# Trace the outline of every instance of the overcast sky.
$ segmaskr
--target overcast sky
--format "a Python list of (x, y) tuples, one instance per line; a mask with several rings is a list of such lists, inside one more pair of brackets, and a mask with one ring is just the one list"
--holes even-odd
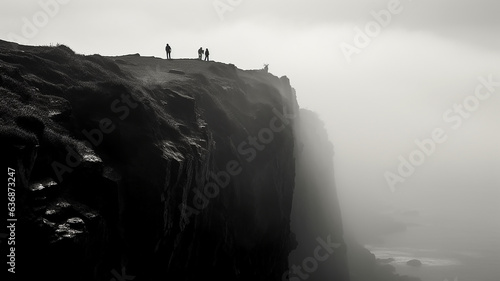
[[(457, 124), (443, 119), (443, 114), (473, 95), (481, 77), (492, 75), (494, 81), (500, 81), (500, 0), (407, 0), (403, 1), (371, 0), (314, 0), (304, 1), (282, 0), (231, 0), (127, 1), (67, 0), (56, 6), (51, 1), (2, 0), (0, 4), (0, 38), (33, 45), (62, 43), (83, 54), (119, 55), (133, 53), (150, 56), (164, 57), (164, 45), (169, 42), (173, 49), (172, 58), (195, 57), (198, 47), (210, 47), (212, 59), (234, 64), (243, 69), (261, 68), (264, 63), (270, 63), (270, 71), (280, 76), (287, 75), (296, 89), (301, 106), (317, 111), (326, 122), (330, 137), (336, 148), (336, 175), (343, 206), (348, 211), (355, 202), (381, 201), (439, 215), (453, 213), (472, 221), (487, 214), (497, 214), (489, 220), (482, 220), (486, 228), (499, 230), (500, 193), (500, 86), (489, 98), (483, 99), (458, 128), (452, 128)], [(429, 138), (435, 128), (441, 128), (447, 137), (413, 174), (392, 192), (384, 176), (387, 171), (397, 173), (400, 155), (406, 158), (416, 149), (415, 140)], [(371, 32), (370, 42), (356, 45), (355, 38), (368, 27)], [(385, 15), (390, 6), (392, 15), (383, 24), (373, 25), (374, 14)], [(346, 45), (356, 47), (356, 52), (346, 56)], [(52, 3), (45, 11), (40, 3)]]

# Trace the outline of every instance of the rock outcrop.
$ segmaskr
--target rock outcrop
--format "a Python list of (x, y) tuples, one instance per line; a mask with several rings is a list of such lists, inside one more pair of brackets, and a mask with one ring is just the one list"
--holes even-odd
[[(4, 167), (15, 169), (16, 277), (20, 280), (40, 279), (45, 280), (105, 281), (114, 280), (306, 280), (365, 281), (371, 274), (352, 274), (367, 269), (365, 265), (348, 264), (339, 206), (333, 178), (333, 148), (319, 119), (309, 111), (299, 111), (294, 91), (287, 77), (278, 78), (264, 70), (243, 71), (233, 65), (195, 60), (166, 60), (135, 55), (108, 58), (97, 55), (83, 56), (62, 45), (54, 47), (31, 47), (0, 41), (0, 150)], [(376, 269), (376, 259), (363, 251), (358, 257), (366, 259), (370, 269)]]
[(289, 81), (261, 71), (241, 71), (233, 65), (192, 60), (169, 61), (135, 55), (112, 58), (78, 55), (65, 46), (47, 47), (32, 47), (0, 42), (0, 136), (5, 164), (17, 171), (17, 273), (49, 280), (189, 280), (213, 279), (220, 280), (280, 280), (288, 267), (288, 255), (296, 244), (290, 229), (290, 216), (295, 176), (294, 140), (293, 127), (298, 106)]
[(420, 260), (416, 259), (411, 259), (413, 260), (409, 260), (406, 264), (410, 266), (416, 267), (420, 267), (422, 266), (422, 262)]

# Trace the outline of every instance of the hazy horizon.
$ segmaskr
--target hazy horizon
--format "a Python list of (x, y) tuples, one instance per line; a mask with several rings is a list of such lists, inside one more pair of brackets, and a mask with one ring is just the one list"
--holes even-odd
[[(172, 47), (172, 58), (195, 58), (198, 47), (210, 48), (212, 60), (234, 64), (241, 69), (258, 69), (267, 63), (272, 74), (288, 76), (296, 91), (300, 106), (317, 112), (326, 125), (331, 140), (335, 147), (335, 174), (345, 225), (362, 217), (364, 205), (379, 209), (385, 206), (391, 210), (415, 210), (424, 218), (447, 221), (456, 232), (471, 227), (477, 230), (464, 237), (458, 233), (454, 243), (471, 243), (484, 236), (500, 238), (500, 94), (500, 2), (491, 0), (473, 1), (370, 1), (366, 0), (348, 1), (253, 1), (203, 1), (199, 0), (171, 1), (59, 1), (3, 1), (0, 5), (0, 39), (31, 45), (65, 44), (78, 53), (113, 56), (136, 53), (165, 58), (164, 46), (168, 42)], [(410, 176), (391, 188), (386, 179), (387, 171), (399, 177), (400, 155), (407, 160), (414, 151), (421, 150), (415, 142), (431, 138), (435, 129), (441, 130), (443, 142), (437, 144)], [(359, 29), (372, 34), (369, 44), (356, 44)], [(485, 79), (494, 81), (481, 88), (482, 100), (474, 95)], [(419, 221), (440, 231), (442, 225), (436, 222)], [(457, 113), (456, 105), (465, 103), (465, 114)], [(36, 32), (26, 32), (26, 22), (35, 26)], [(46, 23), (37, 27), (36, 22), (44, 20), (41, 12), (48, 15)], [(356, 53), (346, 53), (346, 44), (357, 49)], [(381, 16), (381, 10), (390, 11), (390, 20)], [(499, 240), (490, 247), (500, 252)], [(40, 3), (53, 3), (45, 10)], [(386, 21), (378, 23), (374, 13)], [(479, 253), (484, 250), (482, 245), (476, 247)], [(494, 239), (477, 242), (490, 243)]]

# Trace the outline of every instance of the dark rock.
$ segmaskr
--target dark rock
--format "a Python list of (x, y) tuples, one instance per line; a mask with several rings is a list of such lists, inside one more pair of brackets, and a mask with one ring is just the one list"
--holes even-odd
[[(265, 151), (255, 151), (255, 155), (238, 152), (238, 148), (247, 145), (250, 137), (262, 138), (262, 130), (270, 127), (270, 121), (278, 118), (274, 109), (294, 111), (298, 108), (290, 84), (270, 74), (256, 76), (228, 65), (213, 63), (192, 68), (191, 61), (177, 61), (172, 73), (187, 76), (181, 80), (143, 84), (149, 74), (143, 69), (153, 69), (160, 60), (132, 55), (115, 58), (119, 64), (105, 57), (77, 55), (63, 48), (33, 47), (21, 46), (23, 52), (2, 48), (0, 62), (2, 87), (0, 136), (7, 136), (9, 141), (0, 149), (9, 153), (8, 159), (26, 181), (25, 195), (16, 198), (21, 206), (19, 236), (23, 242), (18, 254), (26, 259), (21, 263), (40, 279), (61, 280), (111, 280), (113, 270), (137, 276), (137, 280), (195, 280), (204, 279), (241, 280), (280, 280), (289, 267), (288, 256), (296, 242), (290, 228), (290, 213), (295, 182), (294, 120), (288, 120), (284, 129), (273, 134), (272, 142), (264, 139)], [(196, 196), (202, 196), (202, 206)]]
[(85, 224), (82, 218), (75, 217), (67, 220), (66, 224), (70, 227), (78, 231), (83, 231), (85, 228)]
[(421, 261), (417, 259), (412, 259), (414, 260), (409, 260), (406, 264), (410, 266), (417, 267), (418, 267), (422, 266), (422, 262)]
[(62, 224), (58, 225), (56, 230), (55, 231), (55, 232), (57, 236), (57, 240), (66, 239), (70, 239), (74, 238), (78, 235), (83, 233), (82, 231), (73, 229), (70, 224), (66, 223), (64, 224)]
[(50, 193), (57, 188), (58, 184), (53, 180), (49, 178), (39, 182), (34, 183), (30, 185), (30, 189), (33, 193), (33, 194), (37, 195)]
[(56, 203), (49, 206), (46, 210), (43, 217), (53, 222), (61, 222), (66, 220), (66, 217), (71, 216), (74, 210), (73, 211), (72, 205), (65, 201), (60, 201)]

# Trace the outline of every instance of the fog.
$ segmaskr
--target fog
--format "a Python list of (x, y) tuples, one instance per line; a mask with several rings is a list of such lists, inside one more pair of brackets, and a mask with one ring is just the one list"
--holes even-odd
[[(438, 252), (434, 258), (454, 261), (461, 266), (447, 267), (446, 278), (460, 277), (478, 281), (497, 280), (500, 272), (497, 266), (500, 260), (500, 113), (500, 16), (500, 3), (494, 0), (472, 1), (400, 1), (398, 10), (384, 26), (372, 30), (367, 43), (355, 45), (355, 40), (381, 10), (387, 10), (393, 1), (293, 1), (275, 0), (209, 1), (195, 0), (173, 1), (64, 1), (44, 25), (24, 34), (26, 21), (35, 22), (37, 13), (43, 10), (38, 1), (7, 1), (0, 3), (0, 38), (32, 45), (64, 44), (81, 54), (117, 55), (135, 53), (147, 56), (164, 57), (165, 43), (172, 45), (172, 58), (194, 58), (199, 47), (210, 48), (212, 59), (247, 69), (261, 68), (266, 62), (272, 74), (289, 76), (301, 106), (316, 112), (325, 123), (335, 148), (335, 178), (345, 226), (363, 243), (381, 252), (391, 248), (431, 249)], [(381, 240), (373, 241), (362, 234), (378, 231), (374, 220), (399, 222), (410, 225), (400, 233), (383, 233)], [(407, 160), (415, 150), (424, 156), (409, 177), (401, 177), (398, 168), (401, 164), (400, 156)], [(436, 128), (441, 132), (441, 143), (434, 142), (427, 154), (414, 142), (432, 138)], [(397, 269), (436, 281), (444, 272), (410, 272), (402, 266)], [(404, 179), (391, 186), (386, 177), (387, 171)], [(494, 80), (480, 90), (484, 98), (473, 97), (483, 80)], [(356, 47), (356, 53), (343, 52), (342, 43)], [(466, 109), (462, 116), (455, 107), (465, 102)]]

